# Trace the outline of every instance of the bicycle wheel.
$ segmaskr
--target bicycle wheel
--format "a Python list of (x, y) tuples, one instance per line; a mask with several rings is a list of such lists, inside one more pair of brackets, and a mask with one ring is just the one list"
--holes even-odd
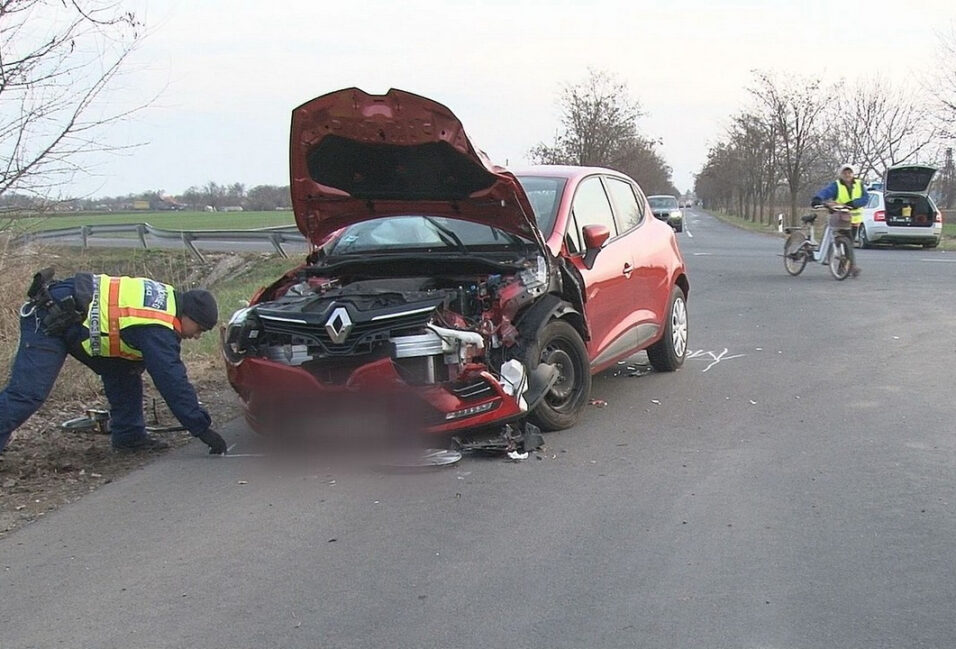
[(830, 272), (836, 280), (844, 280), (849, 274), (854, 264), (854, 258), (853, 245), (849, 238), (845, 235), (840, 234), (835, 236), (829, 263)]
[(808, 238), (801, 232), (793, 232), (788, 237), (785, 243), (784, 252), (784, 260), (785, 268), (789, 274), (795, 276), (800, 274), (804, 269), (808, 260)]

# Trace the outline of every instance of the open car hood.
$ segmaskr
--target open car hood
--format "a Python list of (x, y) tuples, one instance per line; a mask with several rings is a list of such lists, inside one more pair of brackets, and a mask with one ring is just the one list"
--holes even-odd
[(926, 194), (929, 185), (937, 170), (936, 168), (920, 165), (899, 165), (888, 168), (885, 175), (884, 192)]
[(503, 168), (491, 164), (486, 155), (474, 147), (456, 116), (447, 107), (424, 97), (392, 88), (384, 95), (370, 95), (357, 88), (347, 88), (318, 97), (292, 110), (290, 152), (291, 196), (298, 229), (316, 246), (338, 229), (360, 221), (387, 216), (404, 215), (446, 216), (490, 225), (545, 245), (534, 221), (534, 213), (527, 196), (515, 176)]

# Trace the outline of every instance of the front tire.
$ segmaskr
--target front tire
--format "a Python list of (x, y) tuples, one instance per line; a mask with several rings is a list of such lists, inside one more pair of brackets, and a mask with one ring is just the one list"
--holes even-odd
[(789, 274), (795, 276), (800, 274), (804, 269), (808, 260), (807, 246), (805, 245), (808, 240), (806, 236), (801, 232), (792, 232), (786, 240), (784, 251), (784, 260), (785, 268)]
[(536, 340), (529, 345), (525, 354), (525, 364), (529, 371), (541, 363), (551, 363), (557, 367), (559, 374), (556, 382), (538, 405), (529, 414), (528, 419), (543, 430), (548, 431), (567, 429), (575, 424), (583, 408), (587, 405), (591, 387), (590, 364), (586, 347), (578, 331), (566, 321), (552, 320), (542, 329)]
[(844, 235), (837, 235), (834, 239), (833, 248), (829, 262), (829, 266), (831, 273), (836, 280), (843, 280), (847, 277), (854, 266), (854, 256), (852, 243), (848, 237)]
[(674, 286), (671, 293), (667, 317), (662, 338), (647, 349), (648, 358), (655, 370), (663, 372), (676, 371), (683, 363), (687, 353), (688, 327), (688, 320), (685, 295), (680, 287)]

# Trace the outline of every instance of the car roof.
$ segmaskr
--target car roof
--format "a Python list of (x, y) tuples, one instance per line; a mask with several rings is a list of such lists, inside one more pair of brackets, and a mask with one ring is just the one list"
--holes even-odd
[(588, 166), (558, 165), (534, 165), (532, 166), (514, 169), (509, 169), (515, 176), (529, 176), (577, 178), (595, 174), (613, 175), (622, 178), (630, 179), (630, 177), (623, 173), (609, 168)]

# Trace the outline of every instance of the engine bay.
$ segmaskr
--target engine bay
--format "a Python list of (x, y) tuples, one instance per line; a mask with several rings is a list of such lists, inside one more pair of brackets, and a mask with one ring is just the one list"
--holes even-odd
[(496, 376), (507, 359), (506, 350), (516, 344), (519, 333), (513, 322), (518, 312), (548, 290), (551, 282), (546, 261), (538, 256), (517, 272), (462, 275), (382, 277), (316, 275), (311, 269), (272, 287), (260, 302), (236, 312), (226, 328), (224, 350), (227, 360), (236, 364), (249, 357), (258, 357), (307, 370), (326, 384), (343, 384), (360, 365), (389, 358), (407, 384), (416, 385), (455, 381), (470, 371), (494, 369)]

